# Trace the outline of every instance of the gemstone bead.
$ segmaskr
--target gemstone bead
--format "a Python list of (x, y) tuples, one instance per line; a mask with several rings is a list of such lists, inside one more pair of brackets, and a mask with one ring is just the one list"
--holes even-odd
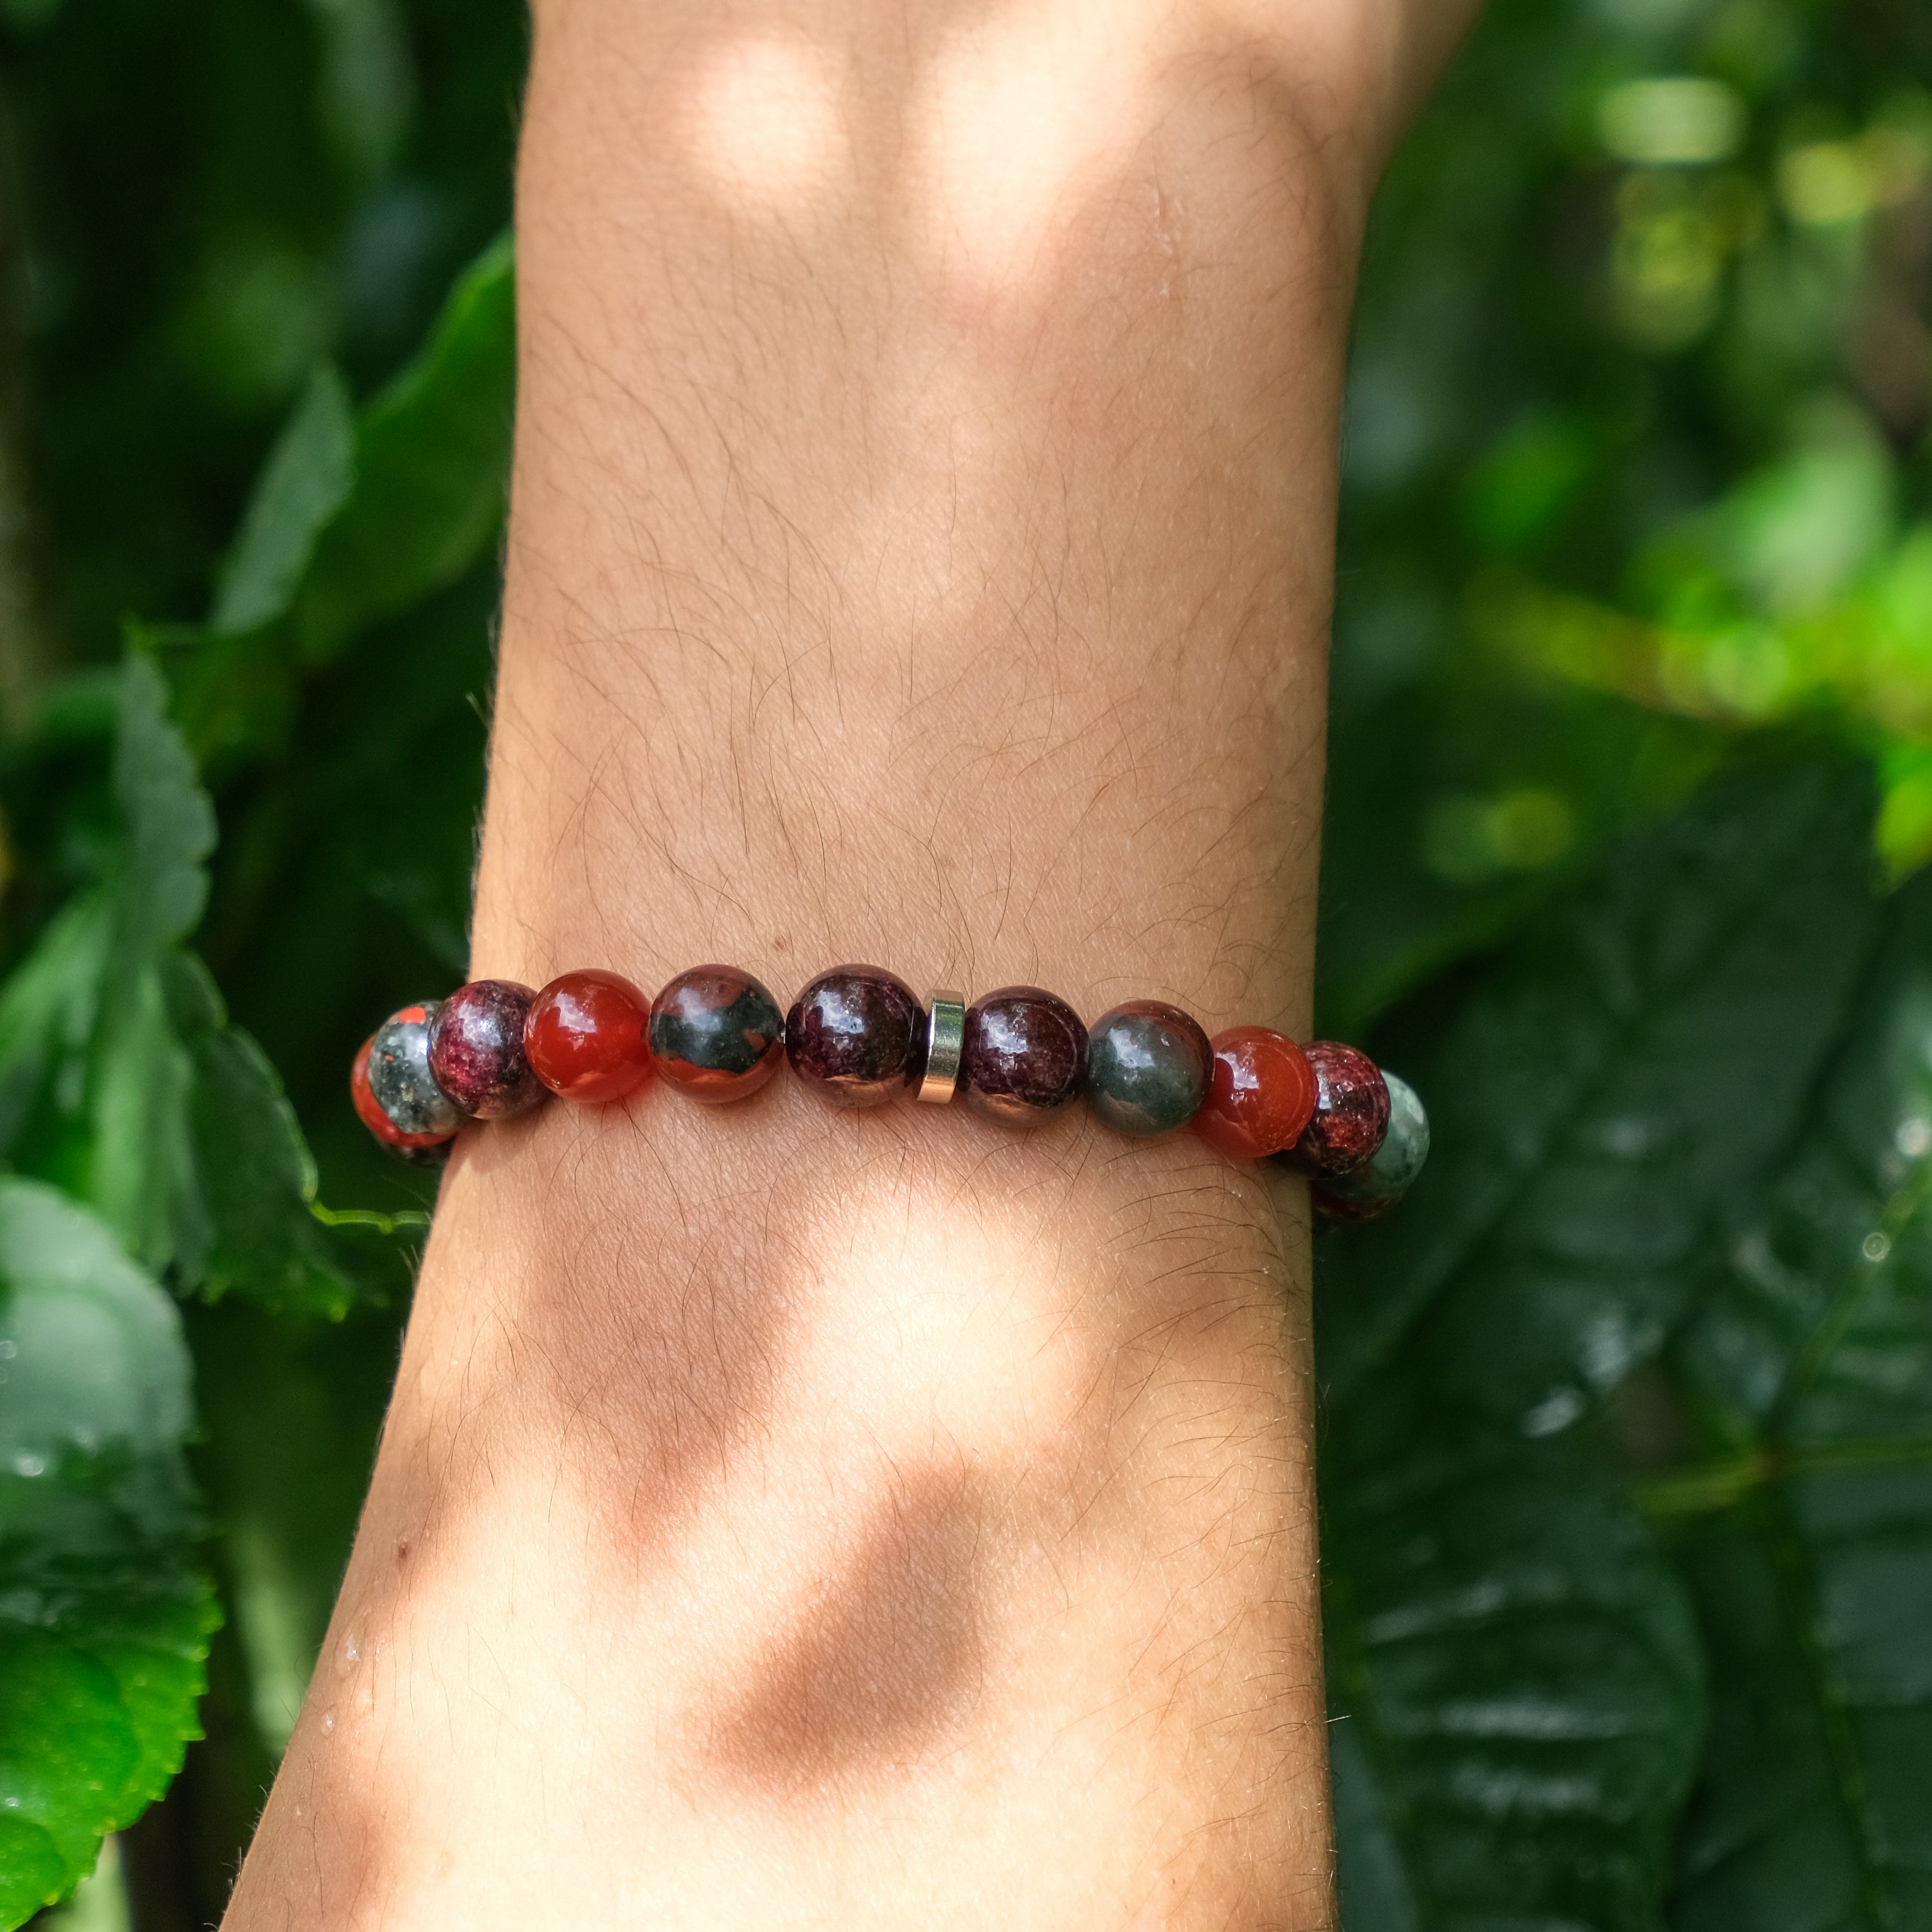
[(1313, 1115), (1317, 1100), (1317, 1080), (1307, 1057), (1295, 1041), (1271, 1028), (1244, 1025), (1215, 1035), (1211, 1044), (1214, 1060), (1208, 1094), (1194, 1122), (1196, 1131), (1215, 1149), (1231, 1158), (1252, 1160), (1276, 1154), (1293, 1145)]
[(549, 982), (535, 998), (524, 1024), (524, 1049), (532, 1071), (547, 1088), (579, 1104), (603, 1103), (624, 1098), (649, 1080), (653, 1068), (648, 1037), (651, 1001), (632, 981), (601, 968), (566, 973)]
[(1350, 1224), (1373, 1220), (1396, 1206), (1421, 1172), (1430, 1147), (1430, 1129), (1426, 1112), (1413, 1089), (1396, 1076), (1383, 1074), (1390, 1100), (1389, 1125), (1382, 1145), (1368, 1162), (1344, 1174), (1324, 1178), (1312, 1188), (1312, 1198), (1317, 1210), (1333, 1223)]
[(1160, 1001), (1140, 1000), (1118, 1004), (1095, 1022), (1088, 1034), (1084, 1091), (1090, 1108), (1105, 1124), (1121, 1133), (1142, 1138), (1162, 1134), (1185, 1126), (1194, 1118), (1207, 1094), (1214, 1059), (1208, 1038), (1196, 1022), (1181, 1010)]
[[(430, 1069), (430, 1033), (440, 1004), (432, 1002), (407, 1006), (392, 1015), (375, 1033), (358, 1059), (358, 1072), (351, 1078), (359, 1114), (379, 1138), (398, 1148), (427, 1147), (450, 1138), (464, 1124), (464, 1114), (436, 1084)], [(388, 1123), (390, 1131), (386, 1135), (362, 1101), (364, 1088), (374, 1113)]]
[(925, 1007), (909, 986), (890, 972), (868, 965), (847, 965), (814, 978), (798, 996), (784, 1022), (784, 1049), (794, 1070), (815, 1092), (839, 1104), (858, 1109), (891, 1101), (916, 1083), (924, 1072), (928, 1028)]
[(1070, 1005), (1043, 989), (1024, 986), (1002, 988), (983, 996), (968, 1009), (965, 1019), (960, 1083), (969, 1101), (980, 1110), (1011, 1122), (1037, 1120), (1072, 1102), (1080, 1092), (1088, 1045), (1087, 1030)]
[(442, 1002), (430, 1026), (429, 1069), (441, 1090), (464, 1112), (481, 1120), (507, 1118), (524, 1112), (549, 1097), (526, 1056), (524, 1043), (526, 1022), (535, 995), (530, 988), (513, 982), (487, 979), (465, 984)]
[(396, 1128), (375, 1098), (369, 1079), (369, 1064), (374, 1035), (360, 1048), (352, 1066), (350, 1087), (352, 1102), (359, 1118), (374, 1136), (391, 1154), (410, 1164), (426, 1166), (440, 1166), (446, 1157), (452, 1137), (441, 1135), (410, 1135)]
[(1344, 1044), (1327, 1041), (1312, 1042), (1304, 1049), (1318, 1086), (1316, 1108), (1310, 1122), (1284, 1158), (1298, 1172), (1324, 1177), (1345, 1174), (1370, 1160), (1382, 1143), (1389, 1120), (1390, 1094), (1380, 1071), (1366, 1056)]
[(760, 982), (739, 968), (715, 964), (692, 968), (670, 981), (658, 994), (651, 1008), (648, 1042), (662, 1077), (692, 1099), (708, 1102), (724, 1102), (748, 1096), (766, 1084), (784, 1058), (784, 1018), (774, 998)]

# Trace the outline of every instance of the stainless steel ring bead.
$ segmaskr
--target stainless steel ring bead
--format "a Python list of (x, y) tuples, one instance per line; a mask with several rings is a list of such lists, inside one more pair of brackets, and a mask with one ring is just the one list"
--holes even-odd
[(918, 1094), (920, 1102), (945, 1105), (952, 1100), (957, 1089), (962, 1060), (966, 1006), (963, 994), (950, 989), (934, 990), (928, 998), (928, 1050), (926, 1069)]

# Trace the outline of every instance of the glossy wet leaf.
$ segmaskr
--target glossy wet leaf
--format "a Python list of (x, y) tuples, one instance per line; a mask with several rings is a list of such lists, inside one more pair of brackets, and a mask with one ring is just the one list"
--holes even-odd
[(1648, 1500), (1676, 1546), (1714, 1660), (1712, 1740), (1679, 1845), (1672, 1922), (1686, 1932), (1796, 1932), (1814, 1927), (1911, 1928), (1932, 1921), (1932, 890), (1921, 881), (1898, 902), (1852, 1025), (1820, 1081), (1808, 1131), (1762, 1210), (1740, 1218), (1676, 1360), (1712, 1420), (1718, 1451), (1708, 1462), (1654, 1484)]
[(1828, 764), (1779, 764), (1717, 785), (1678, 819), (1633, 839), (1461, 988), (1421, 1005), (1391, 1030), (1434, 1116), (1438, 1153), (1399, 1216), (1324, 1242), (1319, 1263), (1320, 1369), (1328, 1401), (1322, 1453), (1333, 1700), (1349, 1739), (1337, 1760), (1343, 1893), (1351, 1931), (1510, 1922), (1638, 1928), (1654, 1924), (1671, 1836), (1703, 1728), (1703, 1662), (1683, 1588), (1618, 1482), (1565, 1434), (1695, 1311), (1714, 1246), (1800, 1131), (1866, 962), (1875, 915), (1867, 859), (1870, 788)]
[(1400, 1349), (1411, 1347), (1444, 1400), (1535, 1435), (1565, 1428), (1658, 1348), (1686, 1310), (1705, 1242), (1739, 1190), (1754, 1184), (1794, 1129), (1816, 1065), (1843, 1016), (1874, 914), (1868, 858), (1870, 790), (1859, 774), (1804, 761), (1780, 763), (1715, 786), (1676, 819), (1633, 839), (1499, 955), (1460, 1000), (1419, 1012), (1386, 1042), (1382, 1057), (1418, 1088), (1434, 1120), (1436, 1153), (1403, 1211), (1333, 1246), (1324, 1282), (1324, 1373), (1343, 1404)]
[(1361, 1418), (1324, 1450), (1326, 1601), (1342, 1922), (1352, 1932), (1397, 1932), (1506, 1924), (1634, 1928), (1652, 1926), (1670, 1833), (1694, 1763), (1702, 1720), (1702, 1660), (1681, 1589), (1626, 1498), (1566, 1443), (1528, 1444), (1397, 1402), (1372, 1422)]
[(176, 1309), (162, 1289), (127, 1258), (110, 1231), (56, 1191), (33, 1182), (0, 1178), (0, 1925), (14, 1926), (69, 1889), (93, 1864), (101, 1835), (129, 1823), (163, 1789), (192, 1736), (214, 1607), (193, 1558), (198, 1522), (181, 1448), (191, 1422), (190, 1367)]

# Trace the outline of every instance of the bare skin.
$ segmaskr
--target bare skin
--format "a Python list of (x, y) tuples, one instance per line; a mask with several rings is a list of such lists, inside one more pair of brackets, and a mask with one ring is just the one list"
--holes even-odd
[[(597, 963), (652, 986), (702, 960), (747, 966), (784, 997), (826, 965), (872, 960), (927, 986), (1046, 983), (1090, 1015), (1134, 994), (1303, 1033), (1308, 1022), (1341, 367), (1356, 249), (1369, 188), (1402, 118), (1471, 10), (1379, 0), (1040, 0), (994, 8), (903, 0), (540, 0), (519, 183), (521, 384), (501, 670), (472, 970), (530, 982)], [(614, 1108), (550, 1108), (465, 1135), (446, 1178), (371, 1495), (326, 1649), (228, 1916), (230, 1928), (1204, 1928), (1321, 1927), (1332, 1918), (1313, 1507), (1304, 1202), (1195, 1142), (1123, 1142), (1076, 1112), (1022, 1134), (958, 1108), (836, 1113), (787, 1078), (739, 1108), (703, 1110), (655, 1087)]]

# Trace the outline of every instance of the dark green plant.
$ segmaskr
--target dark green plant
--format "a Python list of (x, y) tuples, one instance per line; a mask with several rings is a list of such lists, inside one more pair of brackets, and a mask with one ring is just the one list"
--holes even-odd
[[(1324, 1028), (1370, 1040), (1428, 1100), (1438, 1150), (1401, 1216), (1318, 1250), (1324, 1580), (1344, 1916), (1350, 1932), (1492, 1925), (1799, 1928), (1932, 1924), (1932, 15), (1912, 0), (1501, 0), (1391, 173), (1371, 237), (1350, 393), (1321, 969)], [(113, 1831), (139, 1923), (213, 1914), (320, 1640), (380, 1412), (426, 1187), (374, 1157), (346, 1107), (341, 1068), (374, 1015), (461, 971), (513, 376), (506, 194), (521, 25), (508, 4), (214, 0), (15, 4), (0, 8), (0, 98), (19, 158), (10, 241), (22, 321), (0, 350), (0, 488), (29, 512), (0, 529), (0, 792), (9, 832), (0, 1072), (0, 1923), (13, 1925), (71, 1887)]]

